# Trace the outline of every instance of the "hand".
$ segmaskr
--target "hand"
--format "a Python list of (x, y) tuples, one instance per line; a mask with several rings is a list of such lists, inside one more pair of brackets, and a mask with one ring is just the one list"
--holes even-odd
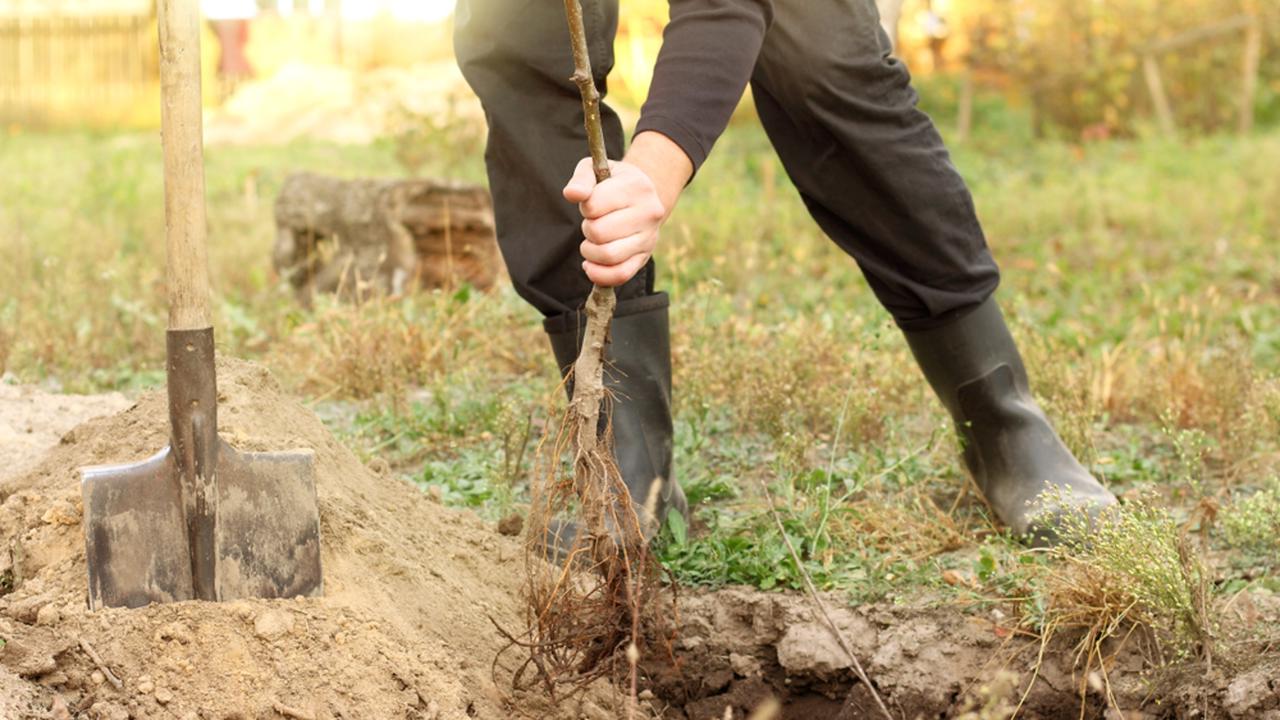
[(591, 158), (586, 158), (579, 163), (572, 178), (563, 190), (565, 200), (578, 203), (583, 217), (582, 230), (585, 238), (579, 249), (584, 259), (583, 267), (590, 280), (597, 285), (609, 287), (623, 285), (643, 268), (655, 250), (660, 228), (669, 213), (653, 180), (639, 166), (623, 161), (610, 163), (612, 177), (601, 183), (596, 183)]

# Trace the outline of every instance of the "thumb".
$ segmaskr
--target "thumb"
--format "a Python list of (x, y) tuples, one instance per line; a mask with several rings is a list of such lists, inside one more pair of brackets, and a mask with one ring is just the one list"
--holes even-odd
[(576, 167), (573, 176), (563, 190), (564, 197), (568, 202), (579, 203), (585, 202), (590, 196), (596, 185), (595, 175), (591, 158), (583, 158)]

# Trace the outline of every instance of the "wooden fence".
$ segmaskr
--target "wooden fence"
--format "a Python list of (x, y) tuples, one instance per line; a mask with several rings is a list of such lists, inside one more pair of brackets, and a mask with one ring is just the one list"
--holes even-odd
[(50, 17), (0, 18), (0, 122), (38, 125), (60, 123), (128, 123), (139, 104), (156, 91), (157, 60), (154, 48), (154, 20), (142, 15), (114, 17)]

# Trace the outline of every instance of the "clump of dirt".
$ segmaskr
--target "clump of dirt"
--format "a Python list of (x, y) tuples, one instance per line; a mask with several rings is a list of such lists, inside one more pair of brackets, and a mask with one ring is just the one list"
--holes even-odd
[[(835, 621), (890, 709), (899, 717), (950, 717), (989, 698), (993, 679), (1007, 676), (1002, 699), (1012, 710), (1030, 685), (1018, 717), (1049, 718), (1113, 718), (1116, 705), (1132, 717), (1280, 717), (1280, 657), (1255, 655), (1239, 665), (1219, 661), (1208, 673), (1201, 664), (1184, 671), (1154, 672), (1135, 641), (1110, 649), (1107, 678), (1076, 672), (1071, 638), (1056, 638), (1039, 660), (1039, 640), (1022, 637), (999, 616), (968, 615), (953, 608), (878, 604), (853, 608), (834, 595), (827, 601)], [(848, 660), (824, 624), (815, 618), (806, 596), (733, 588), (682, 595), (676, 666), (654, 657), (643, 663), (657, 706), (667, 706), (664, 718), (699, 720), (728, 717), (745, 718), (771, 696), (781, 700), (783, 719), (826, 720), (881, 717), (867, 689), (856, 684)]]
[[(264, 369), (244, 362), (219, 362), (219, 414), (223, 437), (243, 451), (313, 448), (321, 516), (325, 596), (313, 599), (153, 605), (141, 609), (88, 611), (79, 467), (139, 460), (167, 444), (167, 406), (163, 391), (147, 394), (127, 410), (77, 426), (36, 466), (0, 485), (0, 595), (0, 717), (179, 718), (509, 718), (507, 691), (494, 683), (491, 663), (504, 642), (492, 623), (519, 630), (523, 553), (517, 541), (498, 535), (472, 515), (445, 509), (402, 480), (374, 473), (334, 439), (312, 413), (284, 394)], [(603, 688), (560, 712), (603, 717), (614, 698)], [(521, 708), (540, 717), (557, 716), (532, 697), (521, 699)]]

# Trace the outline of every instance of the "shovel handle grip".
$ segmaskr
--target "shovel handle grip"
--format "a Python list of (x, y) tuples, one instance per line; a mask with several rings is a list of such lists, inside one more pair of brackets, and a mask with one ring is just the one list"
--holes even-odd
[(211, 327), (203, 148), (200, 32), (199, 0), (159, 0), (158, 5), (164, 170), (169, 330), (195, 330)]

